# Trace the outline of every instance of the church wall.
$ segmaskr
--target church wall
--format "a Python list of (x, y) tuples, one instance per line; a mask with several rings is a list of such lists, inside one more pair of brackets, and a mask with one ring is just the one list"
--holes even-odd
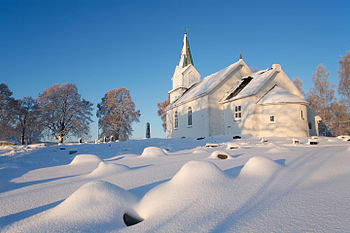
[(228, 95), (229, 91), (230, 91), (237, 86), (239, 81), (243, 76), (247, 75), (252, 71), (244, 66), (240, 66), (240, 67), (227, 76), (228, 77), (209, 94), (209, 124), (210, 136), (218, 135), (222, 135), (226, 134), (226, 128), (224, 120), (224, 106), (219, 103), (224, 97)]
[[(257, 121), (255, 113), (256, 109), (256, 97), (252, 96), (253, 97), (248, 97), (223, 104), (224, 126), (226, 136), (227, 135), (252, 135), (256, 136), (256, 131)], [(235, 106), (241, 106), (241, 111), (237, 111), (241, 113), (241, 118), (236, 120), (235, 115)]]
[[(204, 97), (194, 100), (175, 108), (171, 110), (167, 111), (167, 129), (166, 134), (167, 138), (193, 137), (202, 137), (209, 136), (208, 108), (208, 97), (204, 95)], [(190, 127), (188, 124), (188, 109), (190, 106), (192, 109), (192, 124)], [(178, 128), (175, 128), (174, 122), (175, 122), (174, 116), (176, 110), (178, 113)]]
[[(269, 137), (269, 136), (292, 137), (307, 137), (309, 133), (308, 127), (307, 114), (307, 109), (305, 105), (299, 104), (280, 104), (278, 105), (257, 105), (257, 109), (256, 116), (258, 124), (257, 135), (255, 136)], [(270, 121), (270, 116), (273, 116), (274, 121)], [(303, 112), (301, 115), (301, 111)]]

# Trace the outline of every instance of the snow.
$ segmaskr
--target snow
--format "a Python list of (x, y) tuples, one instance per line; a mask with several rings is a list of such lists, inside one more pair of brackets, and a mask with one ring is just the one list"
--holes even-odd
[(245, 176), (264, 177), (269, 177), (277, 171), (281, 166), (272, 160), (268, 158), (257, 156), (249, 159), (247, 163), (245, 164), (240, 173), (240, 176)]
[(101, 227), (105, 230), (113, 230), (124, 227), (125, 225), (122, 219), (123, 214), (127, 212), (134, 212), (133, 207), (136, 203), (136, 197), (119, 187), (104, 181), (92, 181), (82, 186), (60, 204), (53, 208), (23, 220), (11, 227), (4, 230), (10, 232), (49, 232), (54, 229), (57, 232), (63, 232), (68, 231), (73, 232), (99, 232)]
[[(252, 77), (252, 79), (236, 96), (226, 101), (230, 101), (239, 99), (254, 95), (258, 92), (261, 88), (269, 79), (273, 77), (273, 74), (277, 71), (276, 67), (271, 69), (263, 70), (264, 71), (259, 71), (247, 76), (243, 77), (242, 80), (248, 77)], [(233, 91), (237, 88), (234, 88), (232, 92), (235, 92)], [(240, 83), (236, 86), (239, 87)]]
[(164, 157), (165, 155), (164, 150), (158, 147), (146, 147), (143, 151), (141, 155), (142, 158), (155, 158)]
[(90, 154), (80, 154), (78, 155), (74, 158), (70, 164), (73, 165), (78, 165), (86, 163), (97, 163), (101, 162), (101, 160), (98, 156)]
[(228, 153), (227, 153), (223, 151), (216, 151), (212, 152), (210, 156), (209, 157), (209, 158), (218, 159), (220, 158), (217, 156), (221, 155), (225, 155), (224, 156), (226, 155), (228, 160), (229, 159), (231, 158)]
[(307, 102), (303, 99), (295, 95), (280, 87), (276, 86), (274, 88), (267, 93), (264, 97), (259, 100), (258, 104), (263, 105), (272, 104), (291, 103), (302, 103), (306, 104)]
[(97, 168), (90, 173), (89, 176), (104, 176), (109, 175), (114, 173), (123, 172), (129, 170), (129, 167), (124, 165), (118, 164), (114, 164), (110, 163), (100, 162)]
[[(318, 137), (318, 145), (308, 145), (308, 138), (297, 138), (300, 143), (296, 145), (292, 143), (292, 138), (269, 137), (267, 143), (262, 143), (259, 138), (245, 136), (239, 140), (232, 140), (232, 137), (220, 136), (196, 140), (196, 138), (174, 139), (153, 139), (95, 144), (72, 144), (57, 145), (47, 144), (33, 145), (27, 149), (23, 146), (0, 147), (0, 232), (7, 232), (335, 232), (350, 232), (349, 198), (350, 188), (350, 142), (335, 138)], [(123, 219), (125, 213), (143, 220), (135, 225), (127, 227)], [(216, 154), (227, 154), (230, 159), (218, 159)], [(204, 147), (207, 143), (218, 144), (215, 148)], [(239, 146), (235, 149), (230, 149), (231, 145)], [(77, 150), (77, 154), (69, 154), (73, 150)]]

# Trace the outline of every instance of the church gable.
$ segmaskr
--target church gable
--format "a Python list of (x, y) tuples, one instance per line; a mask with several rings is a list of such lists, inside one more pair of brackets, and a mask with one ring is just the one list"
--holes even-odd
[(171, 107), (175, 107), (192, 100), (208, 94), (216, 88), (221, 84), (226, 81), (230, 74), (231, 74), (236, 70), (243, 68), (241, 67), (246, 67), (247, 69), (245, 70), (250, 71), (249, 67), (247, 67), (247, 66), (243, 60), (239, 60), (238, 62), (234, 63), (223, 69), (213, 74), (206, 77), (187, 91), (179, 98), (173, 103), (172, 102)]
[(280, 104), (294, 103), (307, 104), (307, 102), (303, 99), (289, 92), (283, 88), (279, 87), (280, 86), (275, 85), (272, 89), (267, 92), (258, 102), (257, 104), (260, 105)]

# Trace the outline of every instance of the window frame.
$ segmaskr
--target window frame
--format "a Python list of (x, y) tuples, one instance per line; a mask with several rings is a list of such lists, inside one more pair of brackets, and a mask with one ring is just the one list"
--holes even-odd
[(178, 124), (179, 126), (178, 121), (178, 113), (179, 112), (175, 111), (174, 116), (174, 129), (178, 129)]
[(234, 108), (234, 120), (236, 121), (240, 121), (242, 118), (242, 109), (241, 105), (235, 105)]
[(193, 125), (193, 114), (192, 107), (188, 107), (188, 120), (187, 118), (188, 122), (187, 120), (187, 126), (190, 127)]
[(304, 113), (302, 109), (300, 113), (301, 115), (301, 120), (305, 120), (304, 115)]

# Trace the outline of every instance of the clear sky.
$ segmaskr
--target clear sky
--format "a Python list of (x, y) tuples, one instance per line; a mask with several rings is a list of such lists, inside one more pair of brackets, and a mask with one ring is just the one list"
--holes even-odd
[[(171, 88), (171, 78), (179, 59), (182, 43), (184, 29), (186, 25), (194, 64), (203, 77), (215, 72), (237, 61), (241, 51), (248, 66), (255, 69), (265, 69), (276, 63), (281, 64), (283, 69), (291, 79), (298, 77), (303, 81), (305, 91), (311, 84), (311, 77), (318, 64), (323, 64), (331, 75), (331, 80), (334, 84), (338, 83), (337, 73), (338, 61), (350, 48), (350, 1), (295, 1), (188, 1), (127, 1), (109, 0), (103, 1), (77, 0), (0, 0), (0, 82), (8, 85), (16, 98), (31, 96), (35, 98), (46, 89), (54, 84), (74, 83), (84, 98), (94, 103), (96, 114), (96, 105), (107, 91), (121, 87), (129, 89), (136, 106), (141, 112), (140, 122), (133, 124), (134, 131), (133, 138), (145, 138), (146, 122), (151, 122), (151, 137), (165, 137), (157, 112), (156, 103), (167, 99), (167, 93)], [(94, 139), (97, 135), (97, 120), (95, 116), (91, 134)]]

